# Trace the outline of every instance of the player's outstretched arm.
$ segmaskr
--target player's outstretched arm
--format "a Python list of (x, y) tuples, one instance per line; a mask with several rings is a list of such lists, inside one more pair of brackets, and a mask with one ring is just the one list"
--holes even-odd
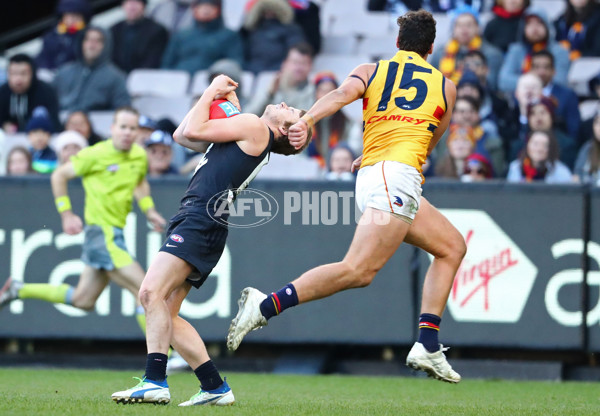
[(80, 233), (83, 229), (83, 224), (81, 218), (72, 212), (71, 203), (68, 194), (68, 181), (77, 176), (71, 162), (70, 161), (58, 167), (51, 175), (51, 185), (56, 207), (61, 217), (63, 231), (67, 234), (74, 235)]
[(150, 186), (147, 180), (144, 178), (134, 190), (134, 196), (140, 209), (146, 216), (149, 222), (152, 224), (154, 231), (161, 232), (163, 231), (167, 221), (157, 212), (151, 194)]
[(439, 125), (437, 129), (436, 129), (430, 142), (427, 154), (429, 156), (450, 124), (452, 113), (456, 99), (456, 88), (453, 82), (446, 77), (445, 84), (445, 92), (447, 107), (445, 114), (443, 115)]
[(289, 132), (289, 140), (291, 145), (298, 149), (304, 145), (307, 139), (308, 134), (308, 129), (313, 128), (316, 123), (324, 118), (334, 114), (346, 105), (362, 97), (366, 90), (368, 81), (376, 66), (375, 64), (368, 63), (362, 64), (355, 68), (339, 87), (318, 100), (302, 118), (299, 122), (290, 127)]

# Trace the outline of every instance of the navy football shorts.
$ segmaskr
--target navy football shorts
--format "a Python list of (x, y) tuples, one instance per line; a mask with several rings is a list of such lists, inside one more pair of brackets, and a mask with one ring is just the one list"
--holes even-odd
[[(186, 280), (198, 289), (204, 282), (218, 262), (224, 250), (228, 232), (227, 228), (208, 217), (204, 208), (190, 207), (190, 209), (181, 210), (171, 219), (166, 233), (167, 237), (160, 250), (180, 258), (194, 267), (193, 271)], [(206, 215), (201, 215), (201, 211)]]

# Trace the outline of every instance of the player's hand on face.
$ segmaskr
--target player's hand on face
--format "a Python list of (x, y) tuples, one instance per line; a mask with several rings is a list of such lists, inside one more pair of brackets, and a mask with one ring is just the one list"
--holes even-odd
[(214, 90), (215, 97), (220, 96), (225, 96), (236, 89), (238, 87), (238, 83), (233, 80), (229, 77), (222, 74), (214, 78), (209, 87)]
[(288, 138), (290, 143), (295, 149), (299, 149), (303, 147), (307, 141), (308, 133), (308, 124), (304, 120), (300, 120), (294, 124), (289, 128), (288, 133)]
[(361, 155), (353, 161), (351, 168), (351, 174), (360, 169), (360, 166), (362, 162), (363, 155)]
[(62, 224), (63, 230), (66, 234), (73, 235), (79, 234), (83, 229), (83, 223), (80, 217), (71, 212), (65, 212), (62, 216)]
[(154, 232), (155, 231), (160, 232), (164, 231), (164, 229), (166, 225), (166, 220), (154, 209), (150, 209), (147, 213), (147, 217), (148, 221), (152, 224)]

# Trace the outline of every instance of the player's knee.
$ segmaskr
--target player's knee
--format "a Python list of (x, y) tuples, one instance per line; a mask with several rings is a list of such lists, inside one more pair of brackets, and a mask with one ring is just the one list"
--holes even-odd
[(142, 305), (147, 310), (151, 305), (157, 301), (159, 297), (157, 292), (150, 287), (142, 285), (139, 292), (139, 298)]
[(467, 247), (464, 239), (462, 235), (457, 231), (452, 239), (451, 245), (452, 257), (460, 264), (465, 256), (467, 251)]

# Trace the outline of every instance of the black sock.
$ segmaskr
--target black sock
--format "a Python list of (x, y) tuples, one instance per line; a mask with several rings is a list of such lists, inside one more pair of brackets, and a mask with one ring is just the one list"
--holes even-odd
[(260, 308), (262, 314), (267, 320), (274, 316), (279, 314), (286, 309), (298, 305), (298, 297), (295, 288), (292, 283), (290, 283), (275, 293), (272, 293), (261, 303)]
[(163, 381), (166, 377), (166, 370), (168, 357), (164, 354), (160, 353), (148, 353), (147, 358), (145, 377), (148, 379), (156, 381)]
[(223, 381), (214, 363), (213, 363), (211, 359), (194, 370), (196, 376), (200, 382), (202, 390), (213, 390), (217, 388), (223, 384)]
[(419, 337), (418, 341), (430, 352), (437, 352), (439, 349), (438, 337), (439, 327), (441, 322), (441, 318), (436, 315), (424, 313), (420, 315), (419, 322)]

